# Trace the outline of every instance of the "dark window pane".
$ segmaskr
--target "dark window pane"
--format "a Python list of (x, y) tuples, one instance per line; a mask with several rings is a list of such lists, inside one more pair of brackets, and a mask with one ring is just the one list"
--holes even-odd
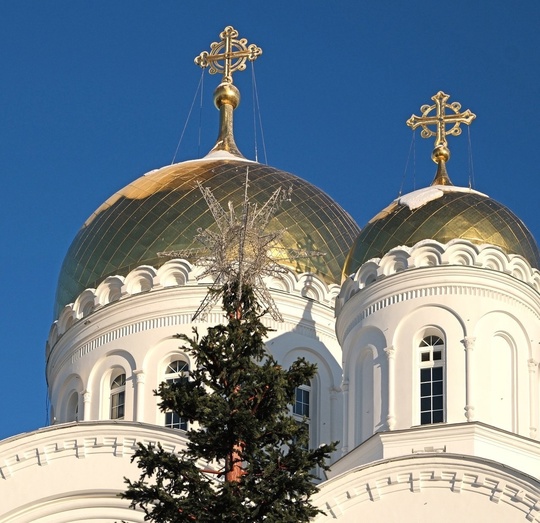
[(441, 410), (439, 411), (434, 411), (433, 414), (433, 423), (439, 423), (444, 421), (443, 411)]
[(431, 409), (431, 398), (429, 397), (427, 398), (421, 398), (421, 411), (423, 412), (430, 411)]
[(433, 409), (436, 410), (442, 410), (443, 406), (443, 397), (441, 396), (437, 396), (433, 397)]
[(115, 378), (111, 384), (111, 389), (118, 388), (125, 385), (126, 380), (126, 376), (125, 374), (121, 374)]
[(431, 384), (429, 383), (422, 383), (421, 386), (421, 397), (431, 396)]
[(443, 364), (444, 356), (444, 344), (443, 339), (438, 336), (433, 335), (425, 336), (420, 343), (420, 347), (425, 347), (420, 354), (421, 366), (425, 367), (420, 369), (420, 418), (421, 424), (425, 424), (438, 423), (444, 421), (444, 368)]
[(165, 412), (165, 426), (169, 428), (179, 429), (183, 430), (187, 430), (187, 421), (179, 416), (176, 412)]
[(180, 360), (175, 360), (169, 364), (165, 372), (166, 375), (175, 374), (186, 374), (189, 372), (189, 368), (187, 362)]
[(310, 394), (309, 390), (307, 390), (300, 388), (296, 388), (296, 394), (295, 403), (293, 406), (293, 413), (297, 415), (305, 417), (309, 417), (309, 412)]
[(123, 419), (124, 415), (125, 392), (121, 391), (111, 395), (111, 406), (110, 419)]
[(175, 360), (168, 365), (166, 372), (166, 374), (173, 374), (188, 371), (188, 366), (187, 362), (180, 360)]
[(443, 393), (443, 382), (441, 381), (436, 381), (438, 382), (434, 382), (432, 386), (433, 388), (433, 394), (436, 395), (442, 395)]

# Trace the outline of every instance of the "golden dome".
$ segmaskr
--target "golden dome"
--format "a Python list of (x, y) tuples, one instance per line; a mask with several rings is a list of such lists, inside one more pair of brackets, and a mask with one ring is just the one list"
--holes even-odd
[(197, 182), (202, 183), (225, 210), (231, 202), (237, 215), (245, 201), (246, 172), (249, 167), (248, 197), (250, 202), (263, 206), (278, 188), (292, 189), (292, 200), (284, 203), (265, 228), (266, 232), (283, 231), (275, 248), (281, 253), (289, 250), (312, 251), (312, 256), (283, 263), (298, 272), (310, 272), (318, 275), (328, 283), (340, 283), (341, 271), (346, 255), (360, 230), (353, 219), (323, 191), (292, 174), (245, 159), (236, 146), (233, 131), (233, 113), (240, 101), (240, 93), (232, 82), (232, 73), (245, 69), (245, 60), (254, 61), (263, 51), (253, 44), (247, 46), (247, 39), (238, 39), (238, 32), (229, 25), (220, 35), (221, 42), (211, 44), (211, 51), (201, 53), (194, 61), (203, 68), (210, 67), (210, 73), (223, 73), (223, 79), (214, 92), (214, 101), (221, 114), (217, 143), (205, 158), (173, 165), (148, 173), (119, 191), (98, 208), (85, 223), (70, 246), (60, 273), (56, 297), (56, 314), (65, 305), (72, 302), (85, 288), (95, 288), (108, 276), (125, 275), (140, 265), (160, 266), (165, 260), (157, 256), (159, 252), (184, 251), (203, 247), (195, 238), (199, 231), (218, 227)]
[(268, 231), (285, 230), (278, 246), (287, 249), (301, 249), (324, 252), (326, 256), (315, 256), (290, 262), (290, 267), (299, 272), (310, 271), (318, 275), (328, 283), (340, 283), (341, 271), (346, 255), (359, 232), (359, 228), (349, 214), (317, 187), (289, 173), (264, 165), (246, 160), (221, 151), (210, 155), (201, 160), (190, 161), (162, 168), (144, 175), (115, 194), (99, 207), (85, 223), (70, 246), (60, 273), (56, 301), (57, 312), (65, 305), (71, 302), (86, 288), (94, 288), (106, 277), (112, 275), (125, 275), (134, 268), (144, 264), (158, 266), (164, 263), (164, 259), (157, 256), (157, 252), (182, 250), (202, 247), (195, 239), (198, 229), (215, 226), (214, 219), (197, 185), (197, 180), (208, 188), (225, 209), (230, 200), (238, 212), (244, 200), (246, 170), (249, 166), (249, 199), (260, 204), (265, 203), (277, 188), (292, 189), (291, 201), (286, 201), (268, 225)]
[(520, 219), (506, 207), (485, 195), (471, 189), (452, 186), (435, 185), (406, 195), (396, 200), (372, 219), (362, 231), (356, 240), (347, 258), (343, 272), (343, 278), (358, 270), (363, 263), (373, 258), (380, 258), (392, 248), (400, 246), (412, 246), (423, 239), (433, 239), (445, 244), (452, 239), (466, 239), (476, 244), (490, 244), (500, 247), (505, 253), (521, 255), (535, 268), (540, 268), (540, 252), (532, 235)]

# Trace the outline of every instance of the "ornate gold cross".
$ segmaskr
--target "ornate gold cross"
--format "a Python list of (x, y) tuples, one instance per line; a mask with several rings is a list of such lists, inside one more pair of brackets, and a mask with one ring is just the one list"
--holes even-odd
[[(420, 117), (413, 115), (406, 122), (413, 130), (422, 125), (421, 137), (425, 138), (436, 136), (435, 148), (447, 146), (446, 135), (452, 135), (456, 136), (462, 133), (460, 126), (461, 122), (468, 125), (477, 117), (469, 109), (460, 114), (461, 104), (455, 102), (448, 104), (447, 102), (450, 96), (441, 91), (431, 98), (436, 103), (433, 105), (423, 105), (420, 109), (422, 113)], [(435, 131), (428, 128), (428, 125), (436, 125)], [(449, 109), (455, 113), (446, 115), (446, 109)], [(445, 129), (447, 125), (453, 125), (449, 130)], [(435, 110), (436, 114), (430, 116), (430, 113)]]
[(204, 51), (195, 58), (195, 63), (203, 68), (210, 67), (209, 74), (223, 73), (222, 82), (233, 83), (232, 73), (236, 71), (241, 71), (246, 69), (246, 60), (253, 61), (262, 54), (262, 49), (254, 44), (247, 45), (247, 38), (238, 39), (238, 31), (231, 26), (227, 26), (220, 34), (221, 42), (212, 42), (210, 52)]

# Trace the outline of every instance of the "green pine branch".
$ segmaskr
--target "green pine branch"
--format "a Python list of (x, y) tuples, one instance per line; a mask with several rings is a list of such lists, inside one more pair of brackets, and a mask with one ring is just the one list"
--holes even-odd
[[(168, 453), (159, 446), (140, 445), (134, 456), (141, 473), (137, 481), (126, 480), (128, 487), (123, 496), (145, 512), (147, 520), (158, 523), (181, 522), (213, 523), (222, 521), (294, 523), (307, 522), (320, 512), (309, 500), (317, 490), (312, 471), (318, 467), (326, 469), (326, 461), (336, 444), (323, 445), (316, 449), (309, 449), (309, 431), (306, 423), (299, 423), (289, 415), (296, 388), (310, 381), (316, 373), (316, 366), (301, 358), (284, 370), (265, 349), (266, 328), (261, 321), (261, 313), (251, 288), (245, 286), (240, 294), (236, 283), (223, 288), (223, 306), (228, 323), (211, 327), (203, 337), (194, 329), (193, 336), (178, 335), (196, 363), (188, 378), (173, 384), (162, 383), (157, 393), (161, 400), (159, 406), (164, 411), (173, 411), (190, 423), (187, 449), (177, 454)], [(210, 463), (218, 464), (216, 470), (211, 469)]]

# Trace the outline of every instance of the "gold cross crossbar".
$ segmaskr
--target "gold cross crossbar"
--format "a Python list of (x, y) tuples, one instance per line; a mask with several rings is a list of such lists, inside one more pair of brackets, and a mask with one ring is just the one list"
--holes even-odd
[[(450, 96), (440, 91), (431, 98), (436, 103), (433, 105), (424, 105), (420, 108), (422, 116), (413, 115), (406, 122), (413, 130), (420, 126), (422, 127), (421, 136), (425, 138), (436, 136), (435, 148), (442, 146), (446, 148), (447, 144), (446, 135), (452, 135), (456, 136), (462, 133), (460, 126), (461, 123), (469, 125), (477, 116), (469, 110), (460, 113), (461, 105), (457, 102), (447, 103)], [(455, 113), (446, 115), (446, 109), (449, 109)], [(435, 131), (428, 128), (429, 125), (436, 125)], [(445, 128), (448, 125), (453, 125), (450, 129)], [(435, 110), (435, 114), (431, 115), (429, 114)]]
[(210, 74), (223, 73), (223, 82), (232, 83), (232, 73), (236, 71), (241, 71), (246, 69), (246, 60), (255, 61), (262, 53), (262, 49), (254, 44), (247, 45), (247, 38), (237, 39), (239, 32), (231, 26), (227, 26), (220, 34), (221, 42), (212, 42), (210, 52), (204, 51), (195, 58), (195, 63), (203, 68), (209, 67)]

